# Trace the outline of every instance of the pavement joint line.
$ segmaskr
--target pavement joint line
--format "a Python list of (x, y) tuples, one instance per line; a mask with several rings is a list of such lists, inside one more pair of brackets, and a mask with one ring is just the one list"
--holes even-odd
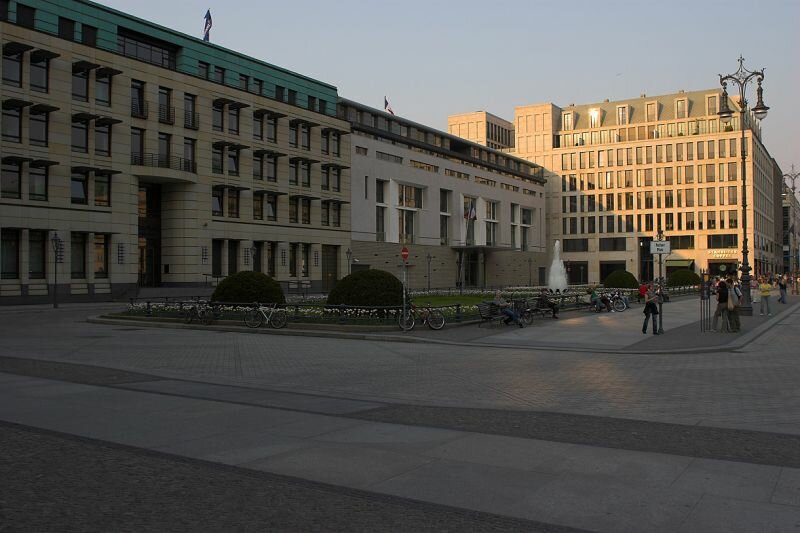
[[(107, 325), (129, 325), (133, 323), (146, 327), (173, 329), (193, 329), (240, 333), (271, 334), (294, 336), (350, 339), (351, 340), (368, 340), (380, 342), (426, 343), (442, 345), (505, 349), (546, 350), (552, 352), (593, 353), (602, 354), (635, 355), (706, 354), (741, 350), (757, 339), (767, 331), (780, 324), (787, 313), (791, 314), (800, 306), (799, 302), (793, 304), (784, 311), (730, 342), (720, 345), (695, 348), (669, 348), (650, 350), (632, 350), (625, 348), (605, 348), (594, 346), (571, 346), (539, 344), (535, 347), (504, 343), (483, 342), (475, 340), (469, 342), (453, 341), (407, 335), (400, 336), (376, 333), (356, 332), (346, 332), (300, 329), (280, 330), (254, 329), (238, 326), (211, 325), (207, 326), (147, 320), (138, 317), (134, 318), (109, 317), (105, 315), (90, 316), (86, 322)], [(722, 335), (721, 333), (707, 332), (707, 335)], [(473, 325), (470, 323), (462, 323), (461, 326)]]
[[(560, 412), (507, 410), (486, 408), (461, 408), (370, 401), (376, 406), (350, 412), (329, 413), (316, 410), (259, 404), (205, 395), (167, 391), (137, 389), (126, 384), (106, 384), (88, 383), (88, 385), (144, 394), (151, 394), (259, 408), (370, 422), (449, 430), (480, 434), (546, 441), (639, 452), (653, 453), (782, 467), (800, 468), (800, 435), (730, 428), (681, 424), (614, 417)], [(713, 437), (714, 433), (720, 434), (722, 444), (728, 444), (738, 437), (744, 449), (759, 449), (761, 456), (698, 450), (693, 452), (682, 447), (688, 433), (693, 432), (693, 439)], [(177, 381), (229, 388), (312, 396), (308, 394), (218, 384), (188, 380), (173, 379)], [(609, 434), (584, 436), (580, 432), (591, 428), (604, 427)], [(509, 419), (508, 425), (497, 428), (486, 427), (502, 418)], [(678, 435), (676, 442), (664, 441), (664, 435)], [(654, 444), (641, 439), (643, 435), (656, 437)], [(486, 414), (492, 415), (476, 423), (468, 417), (476, 418)], [(541, 426), (551, 425), (551, 433), (541, 433)], [(779, 446), (787, 447), (797, 451), (786, 454)], [(764, 442), (772, 443), (773, 449), (763, 446)], [(450, 415), (436, 417), (437, 412)], [(622, 442), (625, 437), (630, 437), (630, 442)], [(58, 381), (58, 378), (40, 378)]]
[(419, 510), (457, 515), (487, 522), (498, 522), (502, 525), (519, 527), (518, 531), (548, 531), (579, 532), (591, 533), (586, 530), (531, 520), (425, 501), (421, 500), (317, 481), (267, 471), (250, 469), (240, 466), (221, 463), (140, 447), (33, 426), (0, 420), (0, 425), (19, 431), (47, 436), (80, 444), (109, 449), (144, 457), (174, 462), (215, 471), (238, 475), (264, 482), (278, 483), (330, 494), (336, 494), (368, 501), (404, 507), (414, 507)]

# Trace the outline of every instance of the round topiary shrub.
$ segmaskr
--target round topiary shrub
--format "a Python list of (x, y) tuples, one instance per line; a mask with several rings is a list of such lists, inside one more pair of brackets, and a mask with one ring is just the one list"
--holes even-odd
[(700, 284), (701, 282), (699, 275), (692, 270), (688, 269), (681, 269), (673, 272), (668, 276), (667, 283), (668, 287), (687, 286), (695, 286)]
[(626, 288), (635, 289), (639, 287), (639, 284), (633, 274), (625, 270), (616, 270), (609, 274), (604, 281), (604, 287), (609, 288)]
[(218, 285), (212, 296), (212, 301), (223, 302), (249, 303), (253, 302), (266, 303), (285, 303), (285, 298), (280, 284), (270, 277), (260, 272), (243, 271), (231, 275), (222, 280)]
[(375, 269), (370, 269), (352, 273), (340, 280), (329, 294), (327, 301), (328, 305), (338, 305), (342, 304), (354, 306), (397, 306), (402, 304), (402, 283), (391, 273)]

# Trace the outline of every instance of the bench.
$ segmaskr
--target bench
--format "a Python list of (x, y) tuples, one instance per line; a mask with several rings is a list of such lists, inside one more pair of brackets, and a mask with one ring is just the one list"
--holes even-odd
[(481, 321), (479, 327), (488, 322), (490, 326), (498, 322), (507, 318), (507, 316), (501, 313), (497, 305), (487, 302), (482, 302), (477, 305)]
[[(538, 297), (533, 300), (532, 305), (529, 305), (528, 310), (534, 315), (540, 315), (543, 319), (547, 314), (552, 315), (554, 310), (550, 307), (548, 305), (543, 297)], [(560, 309), (564, 305), (556, 302), (556, 303)]]

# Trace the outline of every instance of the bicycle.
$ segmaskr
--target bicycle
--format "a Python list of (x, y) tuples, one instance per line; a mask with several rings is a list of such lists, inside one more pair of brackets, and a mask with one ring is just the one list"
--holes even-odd
[(197, 304), (186, 307), (184, 307), (180, 315), (185, 324), (190, 324), (195, 320), (204, 325), (210, 325), (217, 316), (213, 308), (207, 304), (198, 302)]
[(430, 329), (435, 330), (439, 330), (443, 328), (445, 324), (445, 318), (443, 314), (440, 310), (426, 307), (418, 313), (417, 308), (414, 304), (410, 304), (410, 308), (406, 313), (404, 317), (402, 313), (398, 320), (400, 328), (405, 331), (410, 331), (415, 327), (417, 319), (420, 318), (423, 324), (427, 324)]
[(247, 311), (244, 318), (245, 326), (252, 328), (257, 328), (264, 324), (269, 324), (272, 328), (277, 329), (285, 327), (288, 321), (288, 317), (285, 309), (279, 309), (277, 302), (268, 306), (256, 304), (254, 308)]

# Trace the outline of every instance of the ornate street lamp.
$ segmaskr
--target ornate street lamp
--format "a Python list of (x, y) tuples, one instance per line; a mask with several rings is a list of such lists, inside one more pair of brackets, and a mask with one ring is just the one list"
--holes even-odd
[(751, 268), (749, 262), (747, 202), (745, 117), (747, 111), (746, 90), (748, 84), (755, 79), (757, 83), (757, 101), (756, 106), (750, 109), (757, 120), (763, 120), (766, 116), (769, 109), (763, 102), (763, 95), (762, 82), (764, 78), (764, 69), (752, 71), (748, 70), (743, 66), (744, 58), (740, 56), (738, 69), (735, 73), (719, 77), (723, 90), (721, 98), (719, 116), (723, 124), (729, 124), (732, 118), (733, 113), (728, 104), (727, 83), (733, 83), (739, 90), (739, 107), (741, 138), (740, 142), (742, 186), (742, 218), (743, 238), (741, 276), (742, 291), (743, 295), (739, 313), (746, 316), (752, 316), (752, 305), (750, 289), (750, 274)]

